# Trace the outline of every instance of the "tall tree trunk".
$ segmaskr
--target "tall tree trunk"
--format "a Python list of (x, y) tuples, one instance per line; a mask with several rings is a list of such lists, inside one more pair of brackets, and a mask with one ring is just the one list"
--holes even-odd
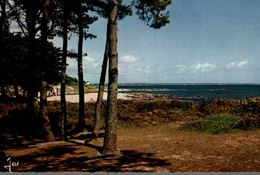
[(84, 98), (84, 90), (83, 73), (82, 55), (83, 41), (83, 28), (82, 23), (83, 23), (82, 19), (82, 15), (81, 8), (78, 12), (78, 24), (79, 32), (78, 49), (78, 70), (79, 88), (79, 113), (78, 130), (82, 132), (85, 127), (85, 122), (84, 117), (85, 113)]
[(94, 138), (98, 138), (99, 129), (100, 125), (101, 111), (103, 97), (104, 87), (106, 75), (107, 68), (107, 64), (109, 57), (109, 31), (108, 33), (109, 27), (109, 21), (107, 24), (107, 30), (106, 43), (104, 55), (102, 67), (100, 80), (99, 84), (99, 88), (97, 100), (95, 107), (95, 116), (94, 120), (93, 133), (92, 133)]
[(65, 82), (66, 78), (66, 66), (67, 54), (68, 38), (67, 34), (68, 26), (68, 18), (67, 5), (65, 0), (64, 5), (64, 11), (63, 28), (63, 45), (62, 62), (62, 69), (61, 74), (62, 78), (61, 87), (61, 104), (62, 122), (62, 140), (67, 140), (67, 126), (66, 128), (67, 122), (67, 118), (66, 103), (66, 99), (65, 95), (66, 86)]
[[(3, 49), (3, 40), (4, 26), (6, 15), (6, 0), (2, 0), (0, 5), (1, 5), (1, 11), (0, 26), (0, 54), (1, 52), (0, 57), (0, 65), (3, 59), (2, 57)], [(3, 78), (1, 74), (0, 76), (1, 90), (1, 96), (4, 97), (6, 96), (6, 93), (4, 83), (4, 76)], [(0, 67), (1, 69), (1, 64)], [(1, 70), (3, 70), (2, 68)]]
[(118, 153), (118, 151), (116, 147), (117, 137), (117, 125), (118, 119), (117, 100), (118, 88), (117, 90), (118, 80), (118, 63), (117, 42), (117, 17), (118, 5), (117, 7), (118, 1), (116, 0), (109, 0), (110, 11), (109, 18), (109, 78), (108, 95), (108, 99), (106, 125), (104, 142), (103, 149), (103, 154), (113, 154)]
[(2, 47), (3, 42), (2, 44), (3, 40), (4, 26), (6, 15), (6, 0), (2, 0), (0, 1), (1, 3), (0, 2), (1, 7), (1, 11), (0, 26), (0, 39), (1, 45), (0, 49), (2, 49), (3, 45)]
[(31, 4), (33, 3), (32, 1), (28, 1), (28, 2), (26, 5), (26, 20), (28, 31), (28, 70), (32, 70), (33, 71), (28, 71), (27, 78), (27, 84), (26, 82), (27, 88), (27, 110), (29, 119), (33, 119), (35, 116), (35, 109), (34, 105), (35, 99), (35, 95), (37, 92), (37, 90), (35, 90), (35, 84), (36, 80), (34, 78), (34, 66), (36, 63), (36, 56), (35, 52), (36, 44), (36, 38), (35, 40), (36, 30), (35, 28), (36, 24), (36, 13), (33, 5)]
[(50, 124), (48, 115), (47, 98), (47, 81), (45, 80), (46, 76), (46, 72), (45, 71), (47, 66), (46, 61), (48, 56), (47, 53), (48, 52), (47, 47), (47, 23), (48, 17), (47, 10), (49, 2), (49, 0), (45, 0), (45, 2), (43, 12), (43, 16), (41, 30), (41, 35), (42, 53), (41, 80), (41, 85), (40, 102), (40, 106), (41, 120), (42, 128), (44, 136), (46, 142), (53, 142), (55, 141), (54, 136), (52, 132)]
[[(14, 82), (14, 90), (16, 98), (17, 100), (20, 96), (19, 93), (18, 86), (17, 82)], [(17, 80), (16, 79), (16, 81), (17, 81)]]
[(35, 94), (33, 88), (29, 86), (27, 89), (27, 104), (26, 108), (28, 115), (28, 119), (31, 120), (35, 117), (35, 109), (34, 105), (35, 99), (34, 100), (35, 95), (33, 94)]
[(41, 84), (41, 88), (40, 105), (41, 125), (43, 133), (44, 138), (46, 142), (54, 142), (55, 140), (54, 136), (52, 132), (49, 120), (48, 114), (47, 97), (47, 82), (43, 80), (42, 80)]
[(1, 80), (1, 95), (4, 99), (6, 97), (6, 93), (5, 89), (4, 80)]

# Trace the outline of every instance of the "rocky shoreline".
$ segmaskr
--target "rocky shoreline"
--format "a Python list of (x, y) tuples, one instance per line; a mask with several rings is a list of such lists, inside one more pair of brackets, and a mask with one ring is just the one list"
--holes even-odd
[(180, 100), (191, 101), (197, 103), (195, 102), (200, 102), (204, 100), (206, 98), (200, 97), (202, 96), (186, 97), (177, 97), (173, 95), (161, 94), (157, 94), (141, 93), (128, 93), (126, 97), (132, 100), (162, 100), (166, 101), (171, 100)]
[[(199, 96), (191, 97), (177, 97), (173, 95), (161, 94), (140, 93), (120, 93), (119, 91), (118, 95), (118, 99), (123, 100), (145, 100), (149, 101), (154, 100), (161, 100), (165, 101), (173, 100), (175, 99), (176, 100), (193, 101), (191, 102), (197, 103), (202, 102), (204, 98)], [(66, 100), (67, 102), (78, 103), (79, 101), (79, 95), (77, 94), (72, 94), (74, 95), (69, 94), (67, 95), (66, 96)], [(97, 93), (86, 93), (85, 96), (85, 102), (95, 102), (97, 98)], [(60, 96), (50, 96), (49, 98), (48, 96), (48, 101), (60, 101)], [(107, 98), (107, 93), (105, 92), (103, 96), (103, 99), (106, 100)]]

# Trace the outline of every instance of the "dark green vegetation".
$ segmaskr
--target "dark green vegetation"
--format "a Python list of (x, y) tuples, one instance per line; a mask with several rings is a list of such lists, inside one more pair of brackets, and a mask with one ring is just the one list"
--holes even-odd
[[(212, 133), (214, 134), (225, 133), (233, 131), (235, 129), (236, 129), (235, 123), (239, 121), (241, 117), (229, 115), (224, 114), (220, 114), (218, 115), (213, 115), (207, 118), (201, 120), (188, 123), (184, 124), (181, 128), (181, 129), (186, 130), (192, 130), (196, 131)], [(245, 126), (246, 128), (249, 126)]]
[(77, 78), (74, 78), (67, 75), (66, 78), (66, 84), (70, 85), (77, 84), (79, 83), (77, 82), (79, 82)]
[[(83, 52), (83, 40), (95, 38), (95, 35), (90, 34), (88, 30), (91, 24), (98, 20), (97, 15), (108, 19), (107, 31), (107, 37), (105, 42), (107, 46), (108, 71), (109, 75), (106, 126), (106, 135), (104, 143), (104, 153), (112, 153), (116, 151), (116, 132), (118, 116), (117, 103), (118, 58), (117, 47), (117, 20), (122, 20), (125, 16), (132, 15), (134, 10), (136, 15), (150, 27), (158, 29), (169, 23), (169, 11), (166, 11), (167, 6), (171, 4), (171, 0), (155, 0), (151, 1), (141, 0), (132, 0), (132, 2), (120, 0), (74, 0), (76, 1), (62, 0), (0, 0), (0, 7), (0, 82), (1, 94), (0, 99), (4, 102), (8, 102), (8, 92), (11, 96), (10, 87), (14, 88), (16, 100), (26, 102), (27, 118), (29, 124), (31, 120), (40, 120), (46, 142), (54, 142), (54, 137), (49, 122), (47, 102), (47, 95), (50, 85), (61, 83), (60, 93), (61, 103), (60, 119), (61, 124), (62, 140), (67, 141), (67, 125), (66, 88), (66, 75), (67, 57), (72, 57), (77, 58), (78, 63), (79, 105), (78, 124), (77, 128), (78, 132), (85, 130), (84, 86), (82, 57), (88, 55)], [(69, 34), (78, 35), (78, 53), (68, 53), (68, 46)], [(62, 37), (63, 40), (62, 49), (54, 47), (50, 40), (56, 37)], [(40, 95), (40, 112), (36, 111), (35, 100)], [(95, 132), (97, 137), (100, 123), (96, 122)], [(105, 76), (107, 66), (103, 64), (102, 68)], [(20, 98), (19, 89), (23, 90), (23, 98)], [(14, 25), (19, 27), (14, 30)], [(72, 83), (76, 80), (69, 79)], [(98, 106), (96, 111), (100, 113)]]
[[(147, 127), (164, 123), (179, 122), (186, 122), (180, 129), (213, 133), (215, 134), (236, 131), (240, 129), (245, 130), (260, 128), (260, 118), (259, 114), (260, 104), (260, 97), (252, 99), (234, 100), (214, 99), (210, 101), (205, 101), (202, 103), (197, 105), (191, 102), (175, 100), (167, 101), (141, 101), (119, 100), (118, 102), (119, 116), (119, 127)], [(1, 128), (8, 127), (24, 129), (29, 128), (36, 129), (31, 126), (37, 126), (38, 120), (37, 122), (37, 117), (33, 120), (26, 119), (25, 103), (11, 102), (7, 103), (0, 103)], [(61, 132), (61, 123), (60, 114), (61, 110), (59, 102), (48, 102), (50, 123), (53, 131), (56, 136), (60, 136)], [(67, 127), (69, 133), (75, 129), (78, 121), (78, 104), (74, 103), (67, 103), (68, 126)], [(85, 117), (85, 121), (87, 125), (87, 129), (91, 131), (94, 121), (94, 116), (95, 102), (85, 104)], [(104, 123), (106, 112), (106, 104), (103, 100), (101, 112), (101, 128), (104, 127)], [(36, 103), (36, 115), (39, 111), (39, 107)], [(26, 121), (25, 126), (22, 124)]]
[[(20, 97), (19, 90), (21, 89), (24, 93), (22, 94), (26, 97), (27, 92), (30, 87), (34, 87), (35, 93), (40, 90), (40, 77), (41, 79), (40, 73), (41, 69), (46, 69), (46, 75), (47, 81), (51, 84), (57, 84), (60, 80), (59, 70), (60, 62), (60, 50), (54, 46), (49, 42), (47, 46), (48, 53), (48, 57), (46, 61), (49, 65), (43, 65), (41, 62), (41, 58), (39, 55), (35, 57), (33, 62), (30, 61), (27, 56), (28, 49), (26, 47), (26, 38), (21, 36), (17, 34), (13, 34), (9, 33), (4, 37), (3, 44), (4, 47), (1, 49), (5, 49), (5, 52), (1, 53), (0, 70), (2, 86), (1, 88), (2, 92), (0, 98), (4, 98), (6, 96), (12, 96), (9, 89), (13, 88), (15, 93), (15, 97)], [(41, 44), (39, 40), (36, 40), (35, 46), (36, 52), (40, 52), (41, 48)], [(29, 64), (33, 64), (30, 69)], [(29, 77), (31, 78), (24, 78)]]

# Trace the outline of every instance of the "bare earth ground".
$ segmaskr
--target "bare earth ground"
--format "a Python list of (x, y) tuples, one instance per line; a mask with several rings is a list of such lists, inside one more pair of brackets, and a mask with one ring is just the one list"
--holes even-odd
[(1, 139), (0, 146), (7, 155), (12, 157), (13, 161), (19, 162), (19, 167), (13, 167), (13, 171), (47, 172), (68, 171), (73, 171), (82, 172), (86, 171), (93, 172), (131, 172), (135, 171), (140, 172), (260, 172), (260, 130), (215, 135), (177, 130), (181, 123), (171, 123), (147, 127), (123, 128), (118, 128), (118, 147), (121, 151), (119, 155), (101, 155), (99, 152), (102, 146), (103, 138), (96, 140), (89, 141), (87, 134), (82, 133), (70, 138), (68, 142), (64, 142), (44, 143), (34, 135), (28, 133), (24, 135), (8, 134), (3, 134)]

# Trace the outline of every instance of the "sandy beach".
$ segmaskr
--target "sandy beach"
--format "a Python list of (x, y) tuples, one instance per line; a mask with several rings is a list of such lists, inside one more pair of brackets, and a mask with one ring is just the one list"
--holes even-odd
[[(85, 102), (89, 102), (96, 101), (97, 99), (97, 94), (99, 93), (85, 93)], [(75, 94), (77, 95), (66, 95), (66, 100), (67, 102), (78, 103), (79, 101), (79, 94)], [(127, 95), (129, 94), (123, 93), (118, 93), (118, 99), (120, 99), (127, 100), (132, 98)], [(60, 101), (60, 96), (51, 96), (47, 98), (49, 102), (50, 101)], [(107, 98), (107, 93), (105, 92), (103, 96), (103, 99), (106, 100)]]

